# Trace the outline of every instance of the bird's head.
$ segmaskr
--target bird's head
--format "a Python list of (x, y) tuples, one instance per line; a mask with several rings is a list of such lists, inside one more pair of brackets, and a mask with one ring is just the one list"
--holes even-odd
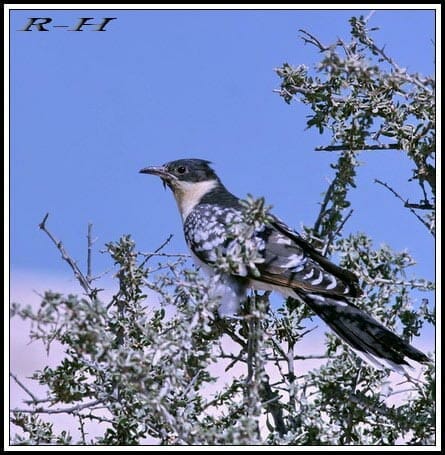
[(215, 172), (210, 166), (210, 162), (202, 159), (181, 159), (169, 162), (161, 166), (152, 166), (141, 169), (140, 173), (156, 175), (160, 177), (164, 185), (169, 187), (172, 191), (178, 204), (181, 215), (184, 220), (193, 209), (208, 192), (221, 185), (221, 183)]

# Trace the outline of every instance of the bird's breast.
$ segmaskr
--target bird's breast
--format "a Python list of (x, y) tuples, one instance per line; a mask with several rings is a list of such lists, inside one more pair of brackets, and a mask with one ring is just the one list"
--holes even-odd
[(173, 192), (183, 221), (185, 221), (189, 215), (199, 203), (205, 194), (206, 194), (216, 187), (218, 182), (213, 180), (197, 182), (179, 181), (180, 180), (174, 182), (173, 188)]

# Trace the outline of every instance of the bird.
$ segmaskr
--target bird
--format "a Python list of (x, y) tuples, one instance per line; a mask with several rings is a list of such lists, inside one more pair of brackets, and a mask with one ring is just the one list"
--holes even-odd
[(428, 356), (391, 331), (351, 301), (362, 294), (357, 276), (331, 262), (319, 252), (303, 237), (279, 218), (269, 212), (267, 220), (247, 230), (250, 238), (241, 240), (254, 246), (258, 257), (254, 267), (239, 266), (222, 274), (217, 265), (218, 259), (230, 254), (240, 241), (233, 232), (232, 226), (242, 218), (247, 206), (226, 188), (212, 167), (211, 162), (203, 159), (190, 158), (170, 161), (163, 165), (142, 168), (139, 172), (160, 177), (164, 186), (170, 188), (176, 201), (182, 221), (185, 240), (195, 262), (207, 275), (219, 278), (211, 294), (220, 298), (218, 313), (221, 318), (235, 317), (249, 289), (272, 291), (277, 291), (285, 297), (291, 297), (300, 303), (308, 305), (313, 312), (320, 317), (337, 336), (344, 341), (363, 359), (378, 369), (388, 368), (401, 374), (407, 374), (407, 368), (413, 368), (406, 358), (421, 363), (430, 363)]

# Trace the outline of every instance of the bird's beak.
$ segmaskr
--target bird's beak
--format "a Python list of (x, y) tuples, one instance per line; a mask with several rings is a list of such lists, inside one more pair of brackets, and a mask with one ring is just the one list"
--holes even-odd
[(140, 170), (139, 173), (156, 175), (160, 177), (163, 183), (164, 187), (168, 184), (174, 179), (175, 179), (175, 176), (170, 173), (164, 166), (149, 166), (151, 167), (147, 167)]
[(156, 175), (160, 177), (169, 177), (170, 175), (166, 168), (162, 166), (150, 166), (152, 167), (147, 167), (140, 170), (139, 173), (149, 174)]

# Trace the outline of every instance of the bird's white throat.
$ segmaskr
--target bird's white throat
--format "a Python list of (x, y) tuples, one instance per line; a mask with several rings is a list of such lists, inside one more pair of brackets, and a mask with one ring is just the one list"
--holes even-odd
[(218, 185), (218, 180), (210, 180), (198, 182), (191, 182), (175, 180), (172, 186), (173, 191), (183, 222), (198, 203), (199, 203), (202, 197)]

